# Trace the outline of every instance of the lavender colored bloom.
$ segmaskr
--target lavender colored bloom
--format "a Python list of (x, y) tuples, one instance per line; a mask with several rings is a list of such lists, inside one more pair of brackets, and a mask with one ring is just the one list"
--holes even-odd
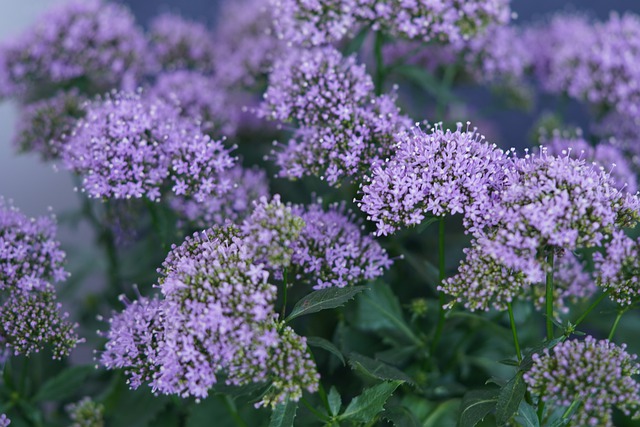
[(155, 17), (151, 23), (148, 37), (152, 55), (156, 63), (164, 70), (176, 70), (183, 69), (196, 70), (202, 72), (212, 72), (215, 53), (215, 41), (213, 36), (206, 26), (200, 23), (188, 20), (178, 15), (166, 13)]
[(346, 210), (344, 203), (331, 205), (327, 211), (323, 211), (320, 200), (308, 206), (294, 206), (293, 212), (301, 217), (306, 224), (293, 246), (292, 262), (299, 272), (298, 277), (310, 277), (315, 280), (314, 290), (333, 286), (342, 287), (373, 279), (380, 276), (391, 266), (392, 262), (382, 247), (369, 235), (363, 233), (363, 227), (355, 219), (352, 213)]
[(533, 367), (523, 375), (533, 394), (539, 395), (543, 403), (567, 409), (574, 402), (581, 402), (572, 418), (572, 424), (583, 426), (593, 426), (612, 427), (612, 407), (616, 407), (626, 415), (637, 415), (640, 407), (640, 384), (631, 377), (640, 373), (636, 361), (637, 356), (626, 353), (626, 345), (618, 346), (606, 340), (597, 340), (588, 335), (584, 341), (571, 340), (556, 345), (552, 352), (546, 348), (542, 354), (533, 354)]
[(312, 1), (290, 0), (272, 0), (275, 24), (279, 37), (296, 44), (315, 46), (333, 43), (347, 37), (353, 37), (360, 27), (370, 26), (375, 30), (381, 30), (397, 37), (420, 40), (424, 42), (435, 40), (443, 42), (456, 43), (466, 39), (481, 31), (490, 23), (507, 23), (511, 17), (508, 2), (504, 0), (442, 1), (436, 3), (423, 0), (413, 1), (395, 1), (387, 2), (372, 0), (318, 0)]
[(276, 37), (273, 30), (272, 10), (269, 6), (268, 0), (235, 0), (224, 2), (219, 14), (218, 23), (214, 36), (215, 40), (215, 71), (216, 79), (227, 88), (243, 88), (252, 89), (264, 81), (273, 64), (285, 51), (285, 43)]
[(640, 113), (638, 106), (640, 99), (640, 73), (637, 66), (640, 53), (640, 18), (636, 15), (630, 14), (618, 15), (612, 12), (608, 21), (592, 24), (584, 17), (560, 15), (554, 18), (548, 26), (541, 26), (530, 31), (528, 39), (538, 46), (534, 51), (537, 63), (538, 76), (544, 87), (553, 92), (562, 92), (604, 109), (611, 109), (637, 118)]
[(223, 173), (234, 165), (234, 160), (220, 141), (215, 141), (201, 131), (197, 123), (180, 116), (180, 109), (174, 105), (135, 93), (114, 93), (87, 106), (87, 116), (80, 121), (66, 145), (63, 157), (67, 167), (83, 177), (83, 189), (90, 197), (124, 199), (145, 197), (152, 201), (159, 200), (169, 180), (174, 184), (171, 188), (174, 194), (189, 196), (200, 202), (215, 193), (225, 193), (232, 186)]
[[(467, 259), (462, 263), (458, 274), (446, 280), (441, 289), (471, 309), (487, 309), (492, 306), (503, 310), (506, 303), (525, 291), (532, 285), (542, 283), (549, 266), (544, 258), (549, 250), (558, 255), (581, 248), (599, 247), (605, 243), (607, 237), (622, 227), (631, 226), (637, 221), (639, 214), (639, 204), (637, 196), (618, 191), (607, 173), (568, 156), (558, 157), (548, 155), (544, 149), (537, 155), (530, 155), (514, 160), (513, 168), (507, 169), (505, 184), (494, 203), (493, 216), (483, 230), (477, 230), (472, 248), (467, 251)], [(485, 263), (492, 273), (485, 275), (478, 270)], [(490, 276), (495, 276), (499, 283), (487, 284), (495, 280)], [(472, 279), (475, 286), (466, 286)], [(474, 275), (483, 277), (474, 279)]]
[(605, 246), (605, 253), (594, 253), (595, 272), (597, 284), (609, 292), (610, 298), (619, 305), (627, 306), (639, 300), (640, 294), (640, 285), (639, 281), (640, 273), (640, 243), (636, 240), (628, 237), (621, 231), (614, 233), (611, 240)]
[(55, 221), (52, 217), (29, 218), (0, 198), (0, 344), (4, 347), (0, 351), (0, 357), (5, 358), (4, 352), (27, 355), (40, 351), (46, 343), (53, 347), (53, 357), (57, 359), (67, 355), (79, 340), (74, 332), (76, 326), (67, 321), (68, 313), (61, 313), (61, 306), (56, 302), (53, 283), (63, 280), (69, 275), (63, 268), (65, 254), (59, 249), (59, 243), (55, 240)]
[(614, 181), (617, 188), (623, 188), (630, 193), (635, 193), (638, 189), (636, 177), (630, 165), (625, 156), (617, 147), (605, 142), (600, 143), (593, 147), (586, 141), (580, 138), (571, 139), (567, 139), (559, 137), (555, 137), (544, 144), (549, 154), (557, 156), (563, 155), (584, 160), (606, 170), (611, 176)]
[(148, 93), (148, 97), (155, 97), (169, 103), (175, 104), (180, 110), (181, 116), (200, 121), (203, 131), (213, 137), (219, 137), (223, 136), (230, 137), (234, 135), (239, 118), (240, 108), (230, 108), (229, 101), (229, 95), (219, 81), (213, 77), (204, 75), (198, 72), (182, 70), (173, 72), (160, 74), (155, 83)]
[(409, 126), (409, 119), (399, 114), (394, 95), (376, 97), (373, 93), (373, 84), (363, 67), (355, 64), (355, 57), (345, 58), (334, 48), (326, 47), (321, 49), (294, 51), (276, 64), (270, 78), (270, 84), (258, 113), (270, 119), (296, 123), (299, 128), (287, 145), (280, 151), (274, 153), (277, 163), (281, 168), (280, 177), (299, 178), (305, 175), (317, 175), (332, 185), (337, 185), (340, 179), (363, 171), (369, 168), (388, 152), (396, 133)]
[(19, 121), (17, 134), (14, 140), (14, 145), (22, 152), (37, 152), (44, 161), (59, 159), (66, 139), (73, 130), (77, 120), (84, 117), (85, 111), (83, 106), (85, 99), (76, 89), (65, 92), (59, 92), (51, 98), (25, 105), (22, 109)]
[(58, 88), (64, 88), (74, 85), (82, 88), (84, 93), (99, 93), (115, 87), (131, 86), (143, 75), (147, 68), (146, 45), (143, 34), (135, 24), (133, 16), (124, 6), (99, 0), (74, 0), (47, 13), (26, 34), (2, 47), (0, 55), (0, 71), (9, 87), (0, 89), (1, 93), (20, 96), (30, 96)]
[(504, 170), (509, 160), (499, 148), (484, 141), (484, 137), (473, 129), (464, 131), (460, 122), (455, 132), (444, 130), (438, 124), (429, 134), (418, 128), (399, 135), (393, 156), (383, 164), (374, 166), (361, 188), (362, 197), (359, 206), (377, 226), (379, 236), (391, 233), (402, 225), (418, 225), (429, 215), (440, 216), (459, 213), (464, 215), (467, 226), (472, 230), (491, 216), (493, 194), (500, 189), (505, 178)]
[(0, 427), (8, 427), (11, 423), (10, 419), (4, 414), (0, 414)]
[(270, 203), (264, 200), (257, 204), (252, 214), (240, 228), (230, 225), (224, 228), (214, 228), (187, 238), (181, 246), (174, 247), (163, 264), (160, 283), (163, 299), (149, 300), (143, 299), (129, 305), (125, 312), (112, 318), (107, 349), (100, 360), (109, 368), (126, 367), (132, 388), (148, 381), (156, 392), (204, 398), (224, 373), (228, 385), (269, 382), (273, 386), (260, 403), (274, 405), (288, 398), (299, 400), (303, 390), (316, 391), (318, 383), (316, 369), (307, 352), (305, 339), (279, 321), (274, 309), (277, 288), (269, 282), (269, 267), (286, 268), (291, 259), (291, 241), (298, 237), (303, 221), (292, 214), (290, 209), (276, 198)]
[(230, 191), (220, 194), (213, 194), (200, 203), (188, 198), (175, 197), (171, 199), (171, 207), (190, 224), (201, 229), (210, 227), (214, 225), (224, 225), (226, 221), (237, 223), (249, 215), (253, 206), (253, 202), (269, 195), (267, 176), (265, 172), (257, 168), (247, 169), (240, 166), (236, 166), (225, 173), (226, 178), (230, 181), (233, 187)]
[(618, 113), (614, 111), (608, 114), (599, 122), (593, 126), (594, 133), (605, 140), (610, 144), (616, 147), (624, 153), (629, 163), (630, 161), (633, 170), (636, 174), (640, 172), (640, 143), (638, 131), (640, 128), (640, 117), (635, 117), (631, 115)]

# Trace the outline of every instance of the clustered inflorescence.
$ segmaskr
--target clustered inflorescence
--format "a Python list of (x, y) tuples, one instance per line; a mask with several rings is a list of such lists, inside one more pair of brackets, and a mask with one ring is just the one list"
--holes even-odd
[(27, 355), (39, 351), (46, 345), (52, 345), (54, 358), (60, 358), (68, 354), (78, 340), (74, 330), (76, 326), (68, 321), (68, 314), (62, 312), (61, 305), (57, 302), (53, 284), (65, 280), (68, 275), (63, 266), (65, 255), (55, 238), (56, 227), (54, 218), (49, 217), (31, 218), (27, 217), (6, 201), (0, 198), (0, 346), (0, 358), (7, 351), (17, 355), (22, 354)]
[[(101, 361), (107, 368), (125, 368), (129, 376), (129, 385), (134, 388), (148, 382), (156, 392), (204, 398), (215, 384), (223, 380), (230, 385), (268, 382), (273, 385), (261, 404), (277, 404), (287, 398), (298, 400), (303, 390), (315, 391), (318, 386), (318, 375), (306, 347), (305, 339), (297, 335), (275, 312), (277, 277), (286, 277), (283, 270), (299, 267), (305, 275), (315, 276), (318, 284), (341, 286), (377, 276), (391, 263), (376, 242), (351, 231), (341, 237), (331, 232), (318, 236), (318, 228), (359, 230), (349, 217), (333, 210), (323, 215), (317, 208), (307, 211), (300, 207), (284, 205), (276, 195), (270, 203), (263, 197), (256, 203), (250, 216), (237, 226), (230, 224), (197, 233), (172, 249), (160, 270), (161, 298), (141, 298), (127, 305), (125, 310), (111, 319), (106, 350), (101, 356)], [(346, 266), (347, 271), (330, 278), (322, 267), (312, 264), (314, 254), (323, 251), (336, 254), (332, 260), (337, 266)], [(372, 259), (354, 259), (354, 254), (376, 254)], [(325, 223), (305, 224), (305, 217), (310, 220), (321, 220)]]
[(525, 382), (531, 387), (532, 393), (539, 396), (546, 403), (553, 403), (557, 406), (567, 408), (573, 404), (578, 404), (572, 423), (583, 426), (613, 426), (612, 417), (612, 407), (615, 407), (627, 415), (636, 415), (640, 407), (640, 384), (631, 377), (637, 375), (640, 371), (635, 360), (637, 356), (626, 353), (626, 345), (618, 346), (606, 340), (599, 341), (588, 335), (583, 341), (574, 340), (566, 341), (555, 346), (552, 351), (545, 349), (543, 353), (533, 355), (533, 367), (523, 375)]

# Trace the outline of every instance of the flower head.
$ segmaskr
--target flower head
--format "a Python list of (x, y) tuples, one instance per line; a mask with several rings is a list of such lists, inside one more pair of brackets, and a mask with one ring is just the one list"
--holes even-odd
[(114, 88), (133, 85), (147, 70), (146, 43), (142, 32), (135, 24), (133, 16), (127, 8), (119, 4), (98, 0), (74, 0), (49, 12), (38, 21), (35, 26), (20, 38), (7, 44), (2, 48), (0, 68), (5, 70), (0, 73), (5, 75), (10, 88), (0, 91), (19, 96), (46, 93), (53, 89), (66, 88), (70, 85), (78, 85), (86, 93), (93, 94)]
[(640, 244), (638, 241), (626, 236), (623, 231), (618, 231), (613, 234), (611, 241), (607, 242), (604, 253), (594, 253), (594, 259), (597, 284), (609, 292), (610, 298), (619, 305), (627, 306), (639, 300), (640, 298)]
[(640, 385), (631, 377), (640, 373), (635, 360), (637, 356), (627, 353), (625, 344), (619, 347), (607, 340), (599, 341), (588, 335), (583, 341), (574, 340), (566, 341), (555, 346), (552, 351), (545, 349), (543, 353), (533, 355), (533, 367), (524, 374), (524, 379), (533, 393), (538, 395), (544, 403), (566, 408), (575, 402), (579, 402), (578, 408), (573, 416), (572, 423), (583, 426), (612, 426), (612, 408), (616, 407), (626, 415), (637, 414), (640, 407)]
[(104, 427), (104, 405), (100, 403), (97, 403), (88, 397), (85, 397), (78, 402), (67, 405), (66, 409), (73, 423), (70, 427)]
[(176, 105), (135, 93), (115, 93), (88, 105), (86, 117), (79, 122), (65, 147), (64, 158), (67, 167), (83, 177), (83, 187), (90, 197), (124, 199), (145, 197), (153, 201), (160, 198), (171, 180), (173, 184), (171, 190), (177, 195), (187, 195), (200, 202), (215, 192), (227, 192), (231, 184), (222, 174), (234, 165), (234, 160), (220, 141), (215, 141), (203, 133), (196, 122), (181, 117), (180, 110)]
[(85, 116), (84, 105), (85, 99), (77, 90), (73, 89), (66, 92), (62, 91), (50, 98), (25, 105), (22, 109), (17, 132), (14, 142), (20, 152), (37, 152), (43, 160), (55, 160), (60, 157), (66, 140), (73, 130), (77, 121)]
[(0, 414), (0, 427), (8, 427), (11, 423), (10, 419), (4, 414)]
[(204, 24), (188, 20), (178, 15), (167, 13), (155, 17), (151, 23), (148, 37), (152, 55), (156, 63), (164, 70), (178, 70), (182, 69), (195, 70), (202, 72), (212, 72), (215, 53), (215, 39)]

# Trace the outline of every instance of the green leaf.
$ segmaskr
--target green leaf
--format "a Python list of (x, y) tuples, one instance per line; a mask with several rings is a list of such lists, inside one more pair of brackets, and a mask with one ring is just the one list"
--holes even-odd
[(452, 427), (456, 426), (457, 422), (460, 405), (460, 399), (449, 399), (437, 405), (437, 406), (428, 416), (423, 422), (422, 427)]
[(496, 408), (496, 419), (498, 426), (506, 425), (517, 411), (526, 391), (526, 386), (523, 377), (522, 372), (518, 372), (500, 391)]
[(328, 401), (329, 408), (332, 415), (337, 415), (341, 409), (342, 403), (341, 397), (335, 386), (332, 386), (327, 397)]
[(473, 427), (484, 419), (496, 406), (498, 400), (496, 390), (475, 390), (466, 393), (461, 403), (461, 409), (458, 424), (459, 427)]
[(415, 385), (413, 379), (398, 369), (380, 361), (355, 353), (349, 353), (349, 363), (352, 368), (360, 371), (374, 378), (387, 381), (391, 380), (391, 381), (395, 380), (409, 383), (410, 384)]
[(403, 406), (391, 406), (385, 410), (382, 416), (396, 427), (421, 427), (419, 420), (416, 417), (410, 410)]
[(395, 72), (421, 87), (425, 91), (430, 94), (443, 103), (449, 103), (455, 100), (454, 94), (442, 84), (442, 82), (424, 68), (413, 65), (402, 65), (394, 68)]
[(352, 286), (341, 288), (333, 287), (319, 290), (311, 293), (302, 298), (294, 307), (292, 311), (286, 320), (289, 321), (300, 316), (306, 315), (318, 312), (322, 310), (335, 308), (341, 306), (353, 298), (359, 293), (368, 288), (364, 286)]
[(523, 427), (540, 427), (540, 424), (536, 412), (533, 407), (523, 400), (520, 404), (518, 410), (518, 414), (514, 419)]
[(44, 383), (40, 389), (32, 399), (35, 402), (58, 400), (62, 400), (74, 395), (82, 385), (84, 385), (86, 379), (95, 369), (94, 365), (83, 365), (71, 367), (66, 369), (56, 376)]
[(341, 362), (343, 366), (347, 364), (342, 353), (334, 344), (327, 340), (323, 338), (319, 337), (307, 337), (306, 339), (309, 346), (317, 347), (325, 350), (331, 353), (337, 357)]
[(384, 410), (384, 404), (402, 382), (397, 381), (392, 382), (385, 382), (364, 390), (362, 394), (354, 398), (347, 407), (344, 413), (337, 417), (338, 420), (344, 420), (364, 422), (369, 422), (374, 419), (377, 415)]
[[(218, 395), (213, 394), (200, 402), (192, 404), (190, 408), (185, 427), (197, 427), (215, 424), (216, 427), (236, 427), (236, 424), (229, 414), (229, 410)], [(215, 423), (211, 422), (215, 419)]]
[(344, 56), (348, 56), (358, 52), (362, 46), (369, 32), (369, 27), (365, 26), (358, 33), (348, 44), (343, 52)]
[(119, 399), (112, 408), (106, 408), (105, 413), (110, 414), (112, 418), (106, 423), (111, 427), (141, 427), (154, 426), (153, 422), (157, 415), (164, 410), (170, 399), (166, 396), (154, 396), (148, 386), (137, 390), (128, 390), (128, 388), (119, 394)]
[(369, 331), (394, 330), (399, 331), (408, 338), (414, 344), (421, 345), (421, 342), (404, 320), (401, 308), (397, 298), (387, 283), (377, 282), (371, 287), (371, 291), (358, 297), (357, 318), (358, 329)]
[(273, 410), (269, 427), (292, 427), (295, 419), (298, 403), (287, 398), (287, 401), (283, 403), (278, 404)]
[(509, 366), (513, 366), (516, 367), (520, 365), (521, 364), (517, 361), (512, 359), (503, 359), (502, 361), (501, 359), (498, 363)]

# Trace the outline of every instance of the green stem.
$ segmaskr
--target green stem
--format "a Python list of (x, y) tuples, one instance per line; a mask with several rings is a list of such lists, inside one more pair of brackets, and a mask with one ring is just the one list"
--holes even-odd
[(543, 401), (539, 399), (538, 401), (537, 416), (540, 423), (542, 425), (544, 415), (545, 405)]
[(563, 420), (568, 420), (570, 415), (581, 403), (581, 401), (577, 400), (579, 401), (573, 401), (571, 405), (566, 409), (561, 418)]
[(554, 284), (553, 280), (554, 268), (554, 253), (552, 248), (549, 247), (547, 257), (547, 267), (548, 269), (546, 275), (546, 322), (547, 340), (550, 341), (553, 339), (554, 335), (553, 312), (554, 306)]
[(615, 333), (622, 316), (625, 312), (624, 310), (620, 310), (618, 313), (613, 325), (611, 329), (607, 339), (611, 341)]
[(513, 312), (512, 305), (513, 304), (509, 303), (507, 304), (510, 323), (513, 336), (514, 343), (516, 351), (518, 362), (522, 362), (522, 356), (518, 338), (516, 326)]
[(379, 30), (375, 34), (374, 54), (375, 56), (376, 67), (374, 79), (375, 89), (376, 95), (382, 94), (386, 71), (385, 68), (383, 54), (382, 50), (384, 42), (384, 38), (383, 34)]
[[(441, 285), (445, 278), (445, 217), (441, 217), (439, 220), (439, 235), (438, 242), (439, 264), (439, 282)], [(440, 339), (443, 331), (445, 320), (445, 311), (444, 307), (445, 303), (445, 297), (443, 292), (439, 292), (439, 312), (438, 321), (431, 347), (431, 354), (433, 354), (437, 348)]]
[(236, 426), (241, 427), (249, 427), (240, 416), (237, 410), (236, 406), (231, 397), (227, 396), (221, 396), (220, 397), (230, 414)]
[(165, 252), (169, 250), (169, 246), (168, 246), (164, 231), (159, 217), (156, 203), (146, 199), (145, 200), (146, 205), (150, 214), (151, 219), (153, 228), (162, 247)]
[(326, 421), (327, 417), (323, 414), (317, 410), (303, 397), (301, 401), (313, 414), (321, 420)]
[(574, 329), (576, 327), (585, 320), (585, 319), (600, 303), (609, 293), (608, 291), (601, 294), (589, 307), (574, 323), (573, 325)]

